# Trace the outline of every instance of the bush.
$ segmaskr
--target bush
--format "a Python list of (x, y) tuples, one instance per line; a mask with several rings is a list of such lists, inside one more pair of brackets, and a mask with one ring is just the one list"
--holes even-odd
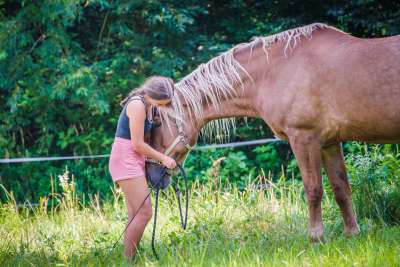
[(354, 152), (348, 155), (346, 159), (349, 177), (353, 192), (353, 199), (356, 211), (359, 217), (372, 219), (380, 221), (386, 224), (400, 223), (400, 155), (397, 145), (375, 145), (369, 146), (354, 143), (350, 149)]

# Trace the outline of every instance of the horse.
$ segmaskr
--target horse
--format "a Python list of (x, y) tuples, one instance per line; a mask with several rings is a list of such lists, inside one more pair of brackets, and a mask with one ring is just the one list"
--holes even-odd
[(400, 139), (400, 35), (381, 38), (358, 38), (329, 25), (321, 23), (314, 23), (263, 37), (256, 37), (246, 43), (241, 43), (200, 65), (192, 72), (176, 83), (171, 107), (162, 109), (162, 126), (154, 130), (151, 145), (160, 152), (166, 151), (179, 162), (183, 162), (191, 147), (197, 143), (199, 132), (208, 136), (224, 133), (235, 125), (233, 117), (261, 117), (277, 137), (288, 141), (298, 163), (304, 187), (309, 213), (308, 233), (312, 241), (323, 240), (323, 223), (321, 213), (321, 201), (323, 194), (321, 169), (325, 169), (337, 203), (341, 211), (346, 236), (357, 235), (360, 231), (352, 205), (351, 193), (343, 155), (342, 142), (349, 140), (373, 143), (397, 143)]

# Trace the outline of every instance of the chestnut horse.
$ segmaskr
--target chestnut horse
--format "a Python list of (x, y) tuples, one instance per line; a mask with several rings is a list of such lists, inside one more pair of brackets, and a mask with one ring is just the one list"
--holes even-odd
[(358, 234), (360, 230), (352, 207), (351, 194), (342, 151), (341, 142), (348, 140), (362, 141), (374, 143), (397, 143), (400, 139), (400, 36), (368, 39), (354, 37), (333, 27), (318, 22), (265, 37), (256, 37), (251, 42), (238, 45), (203, 64), (176, 84), (172, 108), (161, 110), (164, 124), (153, 132), (152, 144), (155, 149), (165, 152), (179, 133), (183, 142), (175, 142), (169, 153), (181, 163), (188, 153), (187, 144), (194, 145), (197, 141), (198, 133), (206, 128), (218, 134), (233, 126), (226, 119), (213, 124), (216, 119), (242, 116), (261, 117), (279, 138), (288, 140), (298, 163), (304, 185), (309, 211), (309, 234), (312, 240), (323, 239), (323, 224), (321, 214), (321, 201), (323, 193), (321, 171), (322, 166), (325, 168), (335, 199), (341, 210), (344, 222), (344, 234), (349, 235)]

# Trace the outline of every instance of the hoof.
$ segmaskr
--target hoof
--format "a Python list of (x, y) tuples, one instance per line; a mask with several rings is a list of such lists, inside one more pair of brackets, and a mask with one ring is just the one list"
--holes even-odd
[(310, 238), (313, 243), (321, 243), (325, 242), (325, 240), (323, 234), (323, 227), (317, 227), (319, 228), (309, 229), (309, 234)]
[(358, 235), (360, 233), (360, 229), (358, 225), (359, 224), (356, 224), (352, 227), (345, 227), (344, 232), (345, 236), (349, 237)]
[(317, 244), (321, 244), (326, 242), (325, 238), (323, 237), (325, 236), (321, 236), (315, 237), (310, 236), (310, 239), (312, 243)]

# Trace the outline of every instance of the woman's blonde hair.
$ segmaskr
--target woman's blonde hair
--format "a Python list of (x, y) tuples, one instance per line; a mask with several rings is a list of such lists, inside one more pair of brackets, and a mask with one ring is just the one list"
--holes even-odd
[(172, 99), (174, 91), (174, 83), (172, 79), (167, 77), (159, 76), (151, 76), (138, 88), (131, 91), (125, 99), (120, 102), (120, 106), (124, 106), (131, 97), (139, 95), (146, 95), (155, 100), (161, 100)]

